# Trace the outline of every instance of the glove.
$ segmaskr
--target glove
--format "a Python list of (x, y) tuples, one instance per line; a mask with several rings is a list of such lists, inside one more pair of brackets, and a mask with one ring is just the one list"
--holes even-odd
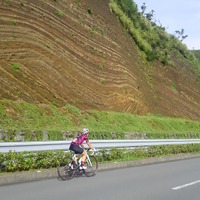
[(88, 151), (92, 151), (91, 155), (95, 155), (93, 154), (97, 151), (96, 150), (95, 148), (91, 149)]

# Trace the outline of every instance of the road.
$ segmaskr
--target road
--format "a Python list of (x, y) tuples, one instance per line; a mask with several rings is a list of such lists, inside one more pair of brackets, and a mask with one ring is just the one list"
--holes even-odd
[(191, 159), (171, 162), (136, 167), (100, 172), (96, 176), (88, 178), (86, 177), (79, 177), (72, 180), (63, 182), (56, 179), (51, 179), (40, 181), (4, 186), (0, 187), (0, 195), (2, 200), (57, 200), (71, 199), (74, 200), (103, 200), (101, 199), (110, 200), (169, 200), (200, 200), (200, 158)]

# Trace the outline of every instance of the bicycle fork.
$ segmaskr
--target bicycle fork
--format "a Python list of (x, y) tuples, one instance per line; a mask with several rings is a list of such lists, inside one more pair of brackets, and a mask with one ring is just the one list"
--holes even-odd
[(92, 167), (92, 162), (90, 160), (89, 156), (87, 154), (86, 157), (87, 163), (89, 167)]

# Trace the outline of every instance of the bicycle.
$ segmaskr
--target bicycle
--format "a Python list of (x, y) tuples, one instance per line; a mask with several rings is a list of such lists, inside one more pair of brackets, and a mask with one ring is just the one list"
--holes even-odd
[(94, 155), (94, 151), (89, 157), (88, 153), (90, 150), (89, 148), (86, 152), (86, 155), (85, 166), (88, 168), (84, 169), (80, 169), (81, 163), (82, 154), (76, 154), (72, 151), (71, 150), (71, 155), (65, 156), (63, 158), (57, 168), (58, 178), (64, 181), (67, 180), (73, 179), (76, 176), (80, 176), (84, 174), (88, 177), (94, 176), (96, 174), (98, 167), (98, 163), (97, 159)]

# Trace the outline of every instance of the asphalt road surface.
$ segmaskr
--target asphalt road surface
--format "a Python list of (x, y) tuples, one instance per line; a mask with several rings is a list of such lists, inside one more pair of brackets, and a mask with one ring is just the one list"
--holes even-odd
[(109, 171), (99, 172), (96, 176), (88, 178), (86, 176), (75, 178), (69, 181), (60, 181), (56, 179), (52, 179), (40, 181), (4, 186), (0, 186), (0, 199), (3, 200), (77, 200), (122, 200), (186, 200), (200, 200), (200, 158), (194, 158), (196, 159), (191, 159), (143, 166)]

